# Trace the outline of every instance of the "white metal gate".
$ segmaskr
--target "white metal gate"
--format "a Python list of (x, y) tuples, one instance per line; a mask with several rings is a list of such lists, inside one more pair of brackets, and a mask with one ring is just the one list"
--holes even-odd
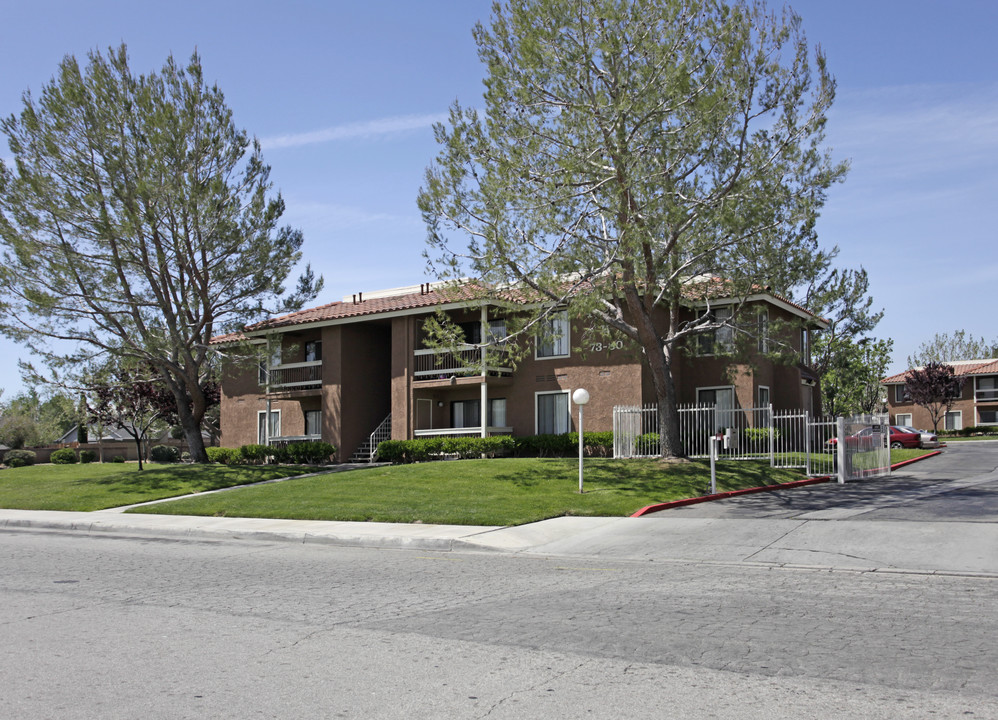
[[(679, 434), (687, 458), (709, 459), (711, 438), (718, 438), (718, 459), (741, 460), (767, 460), (772, 467), (796, 467), (804, 469), (808, 476), (836, 475), (841, 462), (847, 480), (890, 472), (889, 448), (881, 439), (887, 437), (886, 418), (875, 416), (851, 418), (846, 423), (844, 458), (840, 458), (839, 423), (835, 418), (813, 417), (805, 410), (774, 411), (772, 406), (761, 408), (727, 408), (715, 406), (694, 405), (679, 407)], [(614, 408), (614, 458), (653, 457), (661, 454), (657, 405), (641, 406), (618, 406)]]

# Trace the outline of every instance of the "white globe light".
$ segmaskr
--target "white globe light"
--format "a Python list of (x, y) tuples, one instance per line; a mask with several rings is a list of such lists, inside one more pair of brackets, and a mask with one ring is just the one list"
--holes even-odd
[(584, 405), (588, 403), (590, 399), (590, 395), (588, 391), (582, 388), (578, 388), (580, 389), (575, 390), (572, 396), (573, 402), (577, 405)]

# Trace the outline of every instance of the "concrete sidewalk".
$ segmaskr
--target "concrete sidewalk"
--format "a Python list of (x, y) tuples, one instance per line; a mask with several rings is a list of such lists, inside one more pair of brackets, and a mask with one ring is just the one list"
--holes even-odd
[(0, 530), (27, 530), (81, 533), (85, 535), (213, 540), (258, 540), (390, 549), (412, 549), (441, 552), (499, 552), (611, 560), (734, 563), (864, 571), (986, 575), (998, 578), (998, 525), (991, 523), (957, 522), (854, 522), (847, 520), (672, 518), (593, 518), (565, 517), (514, 527), (371, 523), (127, 514), (112, 511), (76, 512), (0, 510)]

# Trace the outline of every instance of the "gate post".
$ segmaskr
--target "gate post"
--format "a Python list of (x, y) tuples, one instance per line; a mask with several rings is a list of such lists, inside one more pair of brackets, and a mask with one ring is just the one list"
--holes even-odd
[(838, 464), (838, 484), (844, 484), (847, 478), (846, 473), (846, 458), (845, 435), (845, 417), (839, 417), (836, 419), (837, 435), (837, 441), (836, 452)]

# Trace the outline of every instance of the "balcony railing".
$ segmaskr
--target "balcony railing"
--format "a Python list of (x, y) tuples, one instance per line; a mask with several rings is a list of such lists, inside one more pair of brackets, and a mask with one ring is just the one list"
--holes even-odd
[[(452, 376), (464, 376), (479, 375), (482, 370), (479, 364), (481, 360), (481, 349), (473, 346), (465, 346), (456, 352), (422, 349), (414, 351), (414, 377), (421, 380), (436, 379), (446, 379)], [(486, 373), (511, 375), (513, 371), (508, 359), (508, 351), (493, 348), (488, 351), (488, 358), (496, 363), (485, 368)]]
[[(414, 437), (431, 437), (446, 436), (451, 437), (460, 436), (481, 437), (481, 427), (464, 427), (462, 428), (445, 428), (423, 429), (414, 430)], [(490, 436), (499, 435), (512, 435), (513, 427), (502, 427), (488, 426), (486, 429), (486, 435)]]
[(270, 367), (270, 381), (269, 386), (271, 390), (297, 390), (321, 387), (322, 378), (322, 361), (315, 361), (283, 364)]
[(977, 389), (975, 395), (975, 401), (979, 403), (983, 402), (990, 403), (998, 402), (998, 389)]

